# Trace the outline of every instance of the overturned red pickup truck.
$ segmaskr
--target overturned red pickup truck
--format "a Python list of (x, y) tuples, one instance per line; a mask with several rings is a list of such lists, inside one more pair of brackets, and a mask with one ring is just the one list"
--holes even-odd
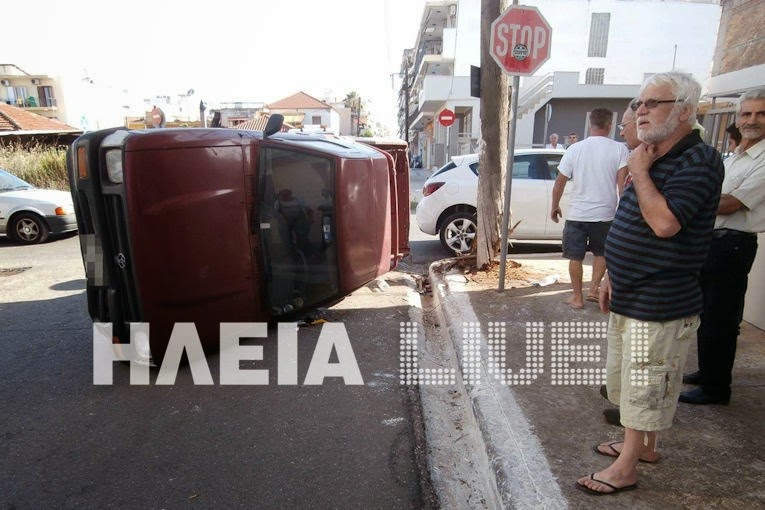
[(151, 326), (151, 353), (155, 361), (162, 359), (174, 323), (194, 322), (205, 350), (217, 348), (219, 322), (271, 322), (289, 319), (320, 306), (329, 305), (395, 267), (398, 260), (409, 251), (409, 173), (406, 143), (370, 139), (368, 144), (334, 137), (280, 133), (279, 116), (274, 115), (264, 132), (227, 129), (156, 129), (132, 131), (120, 128), (90, 132), (78, 138), (69, 149), (67, 164), (86, 270), (88, 310), (93, 321), (112, 323), (116, 343), (129, 342), (129, 323), (144, 322)]

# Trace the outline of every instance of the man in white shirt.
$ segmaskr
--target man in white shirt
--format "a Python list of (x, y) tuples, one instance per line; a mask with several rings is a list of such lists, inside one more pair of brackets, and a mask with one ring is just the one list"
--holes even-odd
[(701, 405), (717, 404), (724, 405), (730, 402), (732, 373), (740, 324), (742, 320), (749, 272), (757, 252), (757, 234), (765, 231), (765, 87), (744, 93), (739, 102), (736, 120), (742, 139), (738, 150), (724, 161), (725, 175), (709, 254), (701, 271), (700, 282), (704, 298), (704, 306), (697, 335), (699, 371), (684, 376), (683, 383), (700, 385), (700, 387), (680, 394), (680, 402)]
[(590, 137), (569, 147), (560, 162), (558, 176), (553, 186), (551, 220), (557, 223), (562, 215), (560, 201), (565, 188), (571, 180), (572, 190), (563, 235), (563, 257), (569, 260), (569, 271), (574, 295), (566, 302), (573, 308), (580, 309), (585, 305), (582, 286), (583, 268), (582, 262), (588, 249), (593, 252), (594, 258), (591, 283), (586, 299), (597, 303), (599, 286), (605, 272), (604, 246), (609, 227), (615, 215), (618, 202), (627, 173), (628, 150), (626, 146), (608, 137), (611, 130), (613, 112), (604, 108), (596, 108), (590, 114)]

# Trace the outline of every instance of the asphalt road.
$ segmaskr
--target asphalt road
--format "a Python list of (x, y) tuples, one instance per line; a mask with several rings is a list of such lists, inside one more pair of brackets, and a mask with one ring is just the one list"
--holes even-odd
[(113, 385), (93, 385), (93, 335), (84, 297), (85, 278), (76, 235), (37, 246), (23, 247), (0, 237), (0, 385), (2, 448), (0, 456), (0, 507), (5, 508), (422, 508), (423, 494), (416, 452), (423, 453), (424, 445), (416, 440), (412, 424), (418, 408), (398, 379), (398, 323), (410, 320), (411, 276), (391, 272), (384, 291), (374, 285), (361, 289), (323, 314), (324, 319), (344, 326), (364, 385), (346, 385), (341, 378), (328, 378), (319, 386), (303, 385), (323, 325), (298, 329), (298, 385), (277, 385), (277, 331), (257, 344), (264, 345), (264, 359), (248, 367), (269, 369), (268, 386), (220, 386), (218, 356), (207, 358), (215, 385), (194, 385), (188, 366), (180, 370), (174, 386), (155, 386), (157, 369), (152, 369), (150, 386), (130, 385), (128, 365), (113, 364)]

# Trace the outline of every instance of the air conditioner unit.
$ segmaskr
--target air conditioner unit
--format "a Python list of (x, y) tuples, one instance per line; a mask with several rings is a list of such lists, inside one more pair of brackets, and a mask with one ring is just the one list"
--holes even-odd
[(31, 81), (32, 85), (39, 85), (41, 84), (41, 80), (40, 79), (32, 78)]
[(6, 79), (2, 79), (1, 81), (0, 79), (0, 85), (5, 86), (10, 86), (10, 81)]

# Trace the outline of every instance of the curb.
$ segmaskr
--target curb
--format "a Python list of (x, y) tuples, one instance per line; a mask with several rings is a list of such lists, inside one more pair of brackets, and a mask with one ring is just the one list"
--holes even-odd
[(514, 398), (512, 387), (499, 383), (495, 377), (489, 375), (487, 356), (487, 343), (467, 294), (459, 291), (459, 278), (452, 279), (452, 289), (446, 274), (453, 266), (456, 259), (447, 259), (430, 264), (429, 275), (440, 324), (444, 332), (449, 338), (459, 361), (459, 366), (464, 368), (463, 338), (471, 338), (478, 343), (480, 354), (478, 369), (479, 384), (465, 383), (467, 398), (481, 432), (482, 443), (476, 446), (482, 447), (488, 457), (494, 479), (489, 482), (497, 488), (503, 506), (509, 508), (566, 508), (568, 504), (551, 470), (538, 439), (534, 434), (522, 410)]

